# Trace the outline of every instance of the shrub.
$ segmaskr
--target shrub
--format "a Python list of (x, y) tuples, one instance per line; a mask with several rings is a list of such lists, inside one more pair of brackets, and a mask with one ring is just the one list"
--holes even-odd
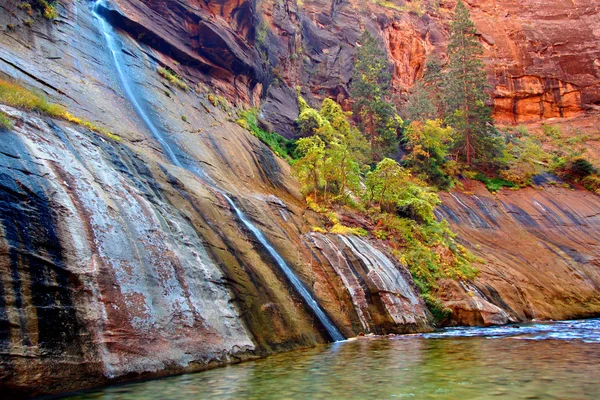
[[(25, 11), (26, 11), (29, 16), (33, 16), (33, 8), (41, 12), (42, 16), (47, 19), (50, 20), (56, 19), (58, 17), (58, 13), (56, 9), (56, 1), (38, 0), (29, 0), (31, 1), (19, 3), (18, 8)], [(29, 26), (33, 25), (33, 21), (28, 23), (29, 20), (24, 22)]]
[(100, 133), (114, 140), (121, 140), (119, 137), (96, 125), (88, 121), (80, 119), (72, 115), (62, 106), (48, 102), (44, 96), (29, 90), (15, 83), (0, 79), (0, 102), (11, 106), (20, 108), (31, 111), (37, 111), (51, 117), (68, 121), (85, 127), (95, 132)]
[(475, 176), (474, 179), (479, 181), (485, 184), (487, 189), (491, 192), (496, 192), (504, 187), (509, 188), (513, 188), (517, 186), (515, 183), (498, 177), (493, 178), (489, 178), (479, 171)]
[(590, 162), (582, 158), (578, 158), (573, 160), (569, 163), (567, 167), (566, 174), (574, 178), (579, 179), (589, 176), (595, 172), (595, 168)]
[(544, 124), (543, 126), (542, 124), (542, 130), (545, 136), (554, 139), (560, 139), (562, 136), (562, 132), (560, 128), (556, 126), (553, 126)]
[(427, 293), (422, 295), (422, 297), (425, 302), (427, 307), (433, 315), (435, 320), (439, 323), (443, 321), (449, 317), (452, 313), (450, 309), (444, 307), (440, 301), (437, 298)]
[(162, 67), (158, 69), (158, 74), (167, 80), (171, 83), (174, 84), (184, 91), (188, 91), (189, 87), (185, 81), (181, 78), (173, 71), (169, 69)]
[(586, 189), (590, 190), (598, 194), (600, 194), (600, 176), (599, 176), (595, 174), (593, 175), (589, 175), (582, 179), (582, 183)]

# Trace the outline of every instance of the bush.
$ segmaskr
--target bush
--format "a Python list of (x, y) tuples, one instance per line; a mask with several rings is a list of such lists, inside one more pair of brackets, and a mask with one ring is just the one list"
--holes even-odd
[(338, 223), (339, 224), (335, 224), (330, 230), (330, 233), (335, 234), (337, 234), (345, 236), (352, 235), (359, 236), (363, 236), (363, 237), (368, 235), (368, 233), (365, 229), (361, 228), (353, 227), (348, 227)]
[(507, 188), (513, 188), (518, 186), (515, 183), (498, 177), (493, 178), (489, 178), (479, 171), (475, 176), (474, 179), (481, 182), (485, 184), (486, 188), (491, 192), (496, 192), (501, 189), (506, 187)]
[(573, 160), (569, 163), (567, 167), (566, 174), (576, 179), (581, 179), (590, 175), (595, 172), (595, 168), (590, 162), (582, 158), (578, 158)]
[(62, 106), (48, 102), (44, 96), (29, 90), (15, 83), (0, 79), (0, 102), (11, 106), (31, 111), (37, 111), (54, 118), (65, 120), (85, 127), (95, 132), (100, 133), (114, 140), (120, 140), (120, 138), (104, 129), (99, 127), (88, 121), (80, 119), (72, 115)]
[(440, 323), (449, 317), (452, 313), (450, 309), (444, 307), (438, 299), (431, 295), (426, 293), (421, 296), (425, 302), (427, 307), (434, 317), (436, 322)]
[[(56, 8), (56, 1), (49, 2), (46, 0), (31, 0), (27, 2), (23, 2), (18, 5), (18, 8), (26, 11), (29, 16), (32, 16), (32, 9), (34, 8), (39, 11), (40, 11), (43, 17), (49, 20), (57, 19), (58, 15)], [(34, 23), (31, 21), (31, 25)]]
[(600, 178), (599, 176), (594, 174), (595, 175), (589, 175), (582, 179), (582, 183), (586, 189), (590, 190), (600, 195)]

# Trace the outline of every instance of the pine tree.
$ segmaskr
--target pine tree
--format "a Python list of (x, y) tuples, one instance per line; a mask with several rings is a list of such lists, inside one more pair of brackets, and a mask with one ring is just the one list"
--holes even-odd
[(405, 108), (405, 117), (410, 121), (416, 121), (423, 122), (437, 118), (438, 111), (431, 98), (432, 97), (429, 90), (425, 85), (423, 81), (417, 81), (410, 91)]
[(422, 78), (416, 81), (409, 94), (405, 108), (406, 118), (410, 121), (418, 121), (423, 122), (430, 120), (443, 119), (444, 115), (443, 92), (444, 82), (441, 63), (438, 58), (434, 56), (427, 60), (425, 69)]
[(445, 112), (444, 100), (443, 96), (444, 90), (444, 81), (442, 64), (440, 60), (437, 56), (433, 56), (428, 58), (422, 80), (429, 95), (429, 98), (436, 110), (436, 117), (431, 119), (443, 119)]
[(359, 116), (361, 129), (368, 137), (371, 147), (371, 156), (373, 161), (377, 161), (384, 155), (393, 150), (396, 143), (396, 135), (399, 128), (395, 108), (390, 100), (391, 75), (389, 69), (387, 56), (384, 51), (380, 49), (376, 39), (365, 29), (360, 39), (361, 46), (357, 50), (351, 86), (352, 97), (355, 101), (354, 106), (355, 115)]
[(445, 72), (445, 102), (448, 123), (455, 129), (458, 134), (454, 147), (455, 152), (470, 166), (474, 163), (481, 164), (493, 162), (501, 153), (501, 142), (498, 138), (497, 132), (493, 126), (492, 111), (484, 102), (489, 99), (486, 93), (487, 79), (482, 60), (483, 49), (477, 38), (477, 31), (468, 11), (463, 2), (459, 1), (456, 7), (454, 20), (451, 24), (451, 34), (448, 49), (448, 57), (449, 61)]

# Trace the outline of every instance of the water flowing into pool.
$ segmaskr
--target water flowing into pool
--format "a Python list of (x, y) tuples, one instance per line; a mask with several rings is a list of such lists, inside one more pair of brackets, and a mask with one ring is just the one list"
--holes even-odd
[(109, 388), (76, 396), (76, 399), (231, 399), (394, 399), (402, 398), (429, 399), (600, 399), (600, 320), (591, 320), (521, 325), (517, 327), (471, 328), (448, 329), (431, 334), (399, 336), (384, 338), (368, 338), (331, 344), (323, 347), (275, 355), (264, 359), (203, 372)]
[(343, 336), (300, 280), (268, 241), (264, 235), (235, 204), (228, 194), (214, 184), (213, 180), (194, 164), (184, 161), (189, 158), (181, 148), (173, 141), (165, 137), (161, 129), (156, 125), (144, 106), (144, 101), (135, 89), (126, 70), (120, 55), (122, 51), (115, 37), (115, 33), (110, 25), (100, 13), (105, 0), (97, 0), (93, 6), (92, 11), (99, 24), (100, 29), (111, 53), (112, 60), (122, 88), (127, 98), (137, 115), (143, 122), (154, 138), (158, 141), (170, 162), (179, 167), (187, 169), (224, 197), (239, 219), (275, 261), (294, 288), (324, 327), (333, 341), (345, 340)]

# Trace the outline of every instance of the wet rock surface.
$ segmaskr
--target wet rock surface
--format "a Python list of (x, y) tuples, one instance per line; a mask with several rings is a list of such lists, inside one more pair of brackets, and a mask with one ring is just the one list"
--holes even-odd
[(548, 185), (539, 189), (527, 188), (516, 191), (504, 190), (492, 196), (482, 184), (471, 183), (464, 193), (441, 194), (443, 204), (438, 210), (438, 216), (448, 221), (462, 244), (486, 262), (480, 268), (480, 276), (468, 287), (448, 282), (441, 290), (445, 303), (454, 313), (454, 323), (472, 325), (504, 323), (511, 320), (585, 318), (600, 313), (600, 198), (592, 193)]

